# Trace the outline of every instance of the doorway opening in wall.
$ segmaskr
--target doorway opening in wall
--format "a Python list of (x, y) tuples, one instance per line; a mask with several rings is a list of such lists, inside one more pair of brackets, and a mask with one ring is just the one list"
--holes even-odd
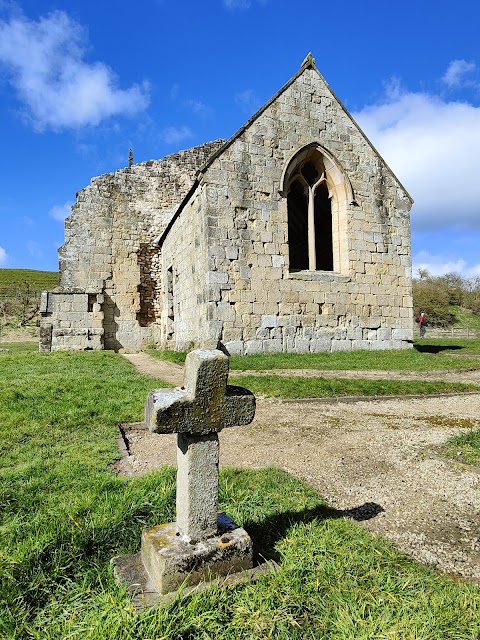
[(289, 181), (287, 195), (290, 271), (313, 270), (333, 271), (332, 207), (322, 155), (316, 150), (312, 149), (298, 165), (292, 173)]

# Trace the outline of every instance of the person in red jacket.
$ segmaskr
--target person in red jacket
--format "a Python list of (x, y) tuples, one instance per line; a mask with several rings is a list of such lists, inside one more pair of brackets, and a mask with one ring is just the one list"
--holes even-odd
[(420, 338), (426, 337), (425, 336), (427, 323), (425, 317), (425, 313), (423, 312), (422, 311), (417, 321), (418, 323), (420, 334)]

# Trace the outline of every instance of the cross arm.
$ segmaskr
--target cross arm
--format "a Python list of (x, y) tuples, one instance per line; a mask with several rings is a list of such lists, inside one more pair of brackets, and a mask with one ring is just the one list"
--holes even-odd
[(145, 422), (150, 431), (158, 433), (189, 433), (201, 435), (218, 432), (225, 427), (249, 424), (254, 419), (256, 405), (255, 396), (247, 389), (227, 384), (225, 395), (220, 407), (207, 402), (200, 402), (194, 399), (182, 388), (168, 389), (162, 389), (150, 392), (145, 405)]

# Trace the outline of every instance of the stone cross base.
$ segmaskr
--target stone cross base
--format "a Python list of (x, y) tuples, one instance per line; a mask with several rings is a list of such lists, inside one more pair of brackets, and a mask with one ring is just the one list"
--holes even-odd
[(164, 595), (166, 600), (181, 586), (190, 587), (203, 582), (207, 583), (217, 578), (251, 570), (253, 565), (252, 542), (247, 532), (238, 526), (225, 513), (219, 513), (218, 518), (218, 534), (194, 544), (178, 534), (178, 528), (176, 522), (157, 526), (143, 532), (140, 552), (133, 555), (119, 556), (112, 559), (116, 579), (127, 586), (134, 593), (137, 606), (147, 606), (161, 602)]

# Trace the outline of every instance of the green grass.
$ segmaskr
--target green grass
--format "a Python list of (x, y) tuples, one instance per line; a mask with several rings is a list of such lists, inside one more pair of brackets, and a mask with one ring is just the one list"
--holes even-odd
[(139, 375), (123, 357), (107, 352), (81, 353), (18, 353), (0, 354), (0, 637), (11, 640), (90, 638), (98, 640), (198, 640), (320, 639), (477, 640), (480, 636), (480, 587), (448, 578), (405, 558), (387, 543), (326, 506), (313, 489), (277, 469), (222, 470), (220, 477), (220, 506), (251, 532), (258, 552), (279, 562), (279, 569), (253, 583), (229, 590), (215, 588), (164, 608), (134, 613), (125, 590), (114, 582), (109, 560), (114, 555), (138, 551), (142, 528), (174, 519), (175, 471), (169, 467), (140, 478), (117, 477), (110, 466), (117, 457), (117, 423), (141, 420), (146, 393), (161, 382)]
[(183, 352), (170, 350), (166, 350), (148, 349), (146, 352), (156, 358), (177, 364), (183, 365), (187, 354), (187, 352)]
[(448, 456), (456, 459), (461, 462), (465, 462), (471, 464), (480, 465), (480, 430), (471, 430), (455, 436), (454, 436), (447, 441), (445, 448), (445, 452)]
[[(414, 343), (414, 349), (381, 351), (355, 351), (351, 352), (295, 354), (291, 353), (266, 354), (246, 356), (232, 356), (230, 360), (230, 370), (305, 369), (344, 370), (418, 370), (460, 369), (475, 367), (477, 363), (470, 359), (457, 357), (462, 354), (480, 354), (480, 340), (472, 339), (467, 340), (445, 339), (426, 339)], [(147, 352), (155, 357), (177, 363), (184, 363), (186, 352), (150, 350)]]
[(466, 328), (466, 327), (480, 331), (480, 314), (476, 314), (469, 310), (459, 306), (451, 305), (450, 304), (449, 309), (450, 313), (454, 314), (455, 320), (454, 327)]
[(480, 387), (474, 384), (452, 383), (437, 381), (414, 381), (352, 379), (312, 377), (310, 378), (269, 375), (261, 376), (243, 375), (241, 376), (231, 376), (228, 381), (232, 384), (246, 387), (256, 395), (270, 397), (297, 398), (319, 398), (349, 396), (418, 395), (472, 391), (480, 391)]
[(24, 283), (28, 282), (32, 291), (51, 290), (58, 286), (58, 272), (52, 272), (21, 269), (0, 269), (0, 298), (15, 298), (17, 289), (24, 287)]
[[(4, 343), (0, 341), (0, 349), (7, 349), (11, 353), (19, 353), (38, 352), (39, 347), (37, 341), (33, 342), (24, 342)], [(5, 354), (0, 353), (0, 357)]]

